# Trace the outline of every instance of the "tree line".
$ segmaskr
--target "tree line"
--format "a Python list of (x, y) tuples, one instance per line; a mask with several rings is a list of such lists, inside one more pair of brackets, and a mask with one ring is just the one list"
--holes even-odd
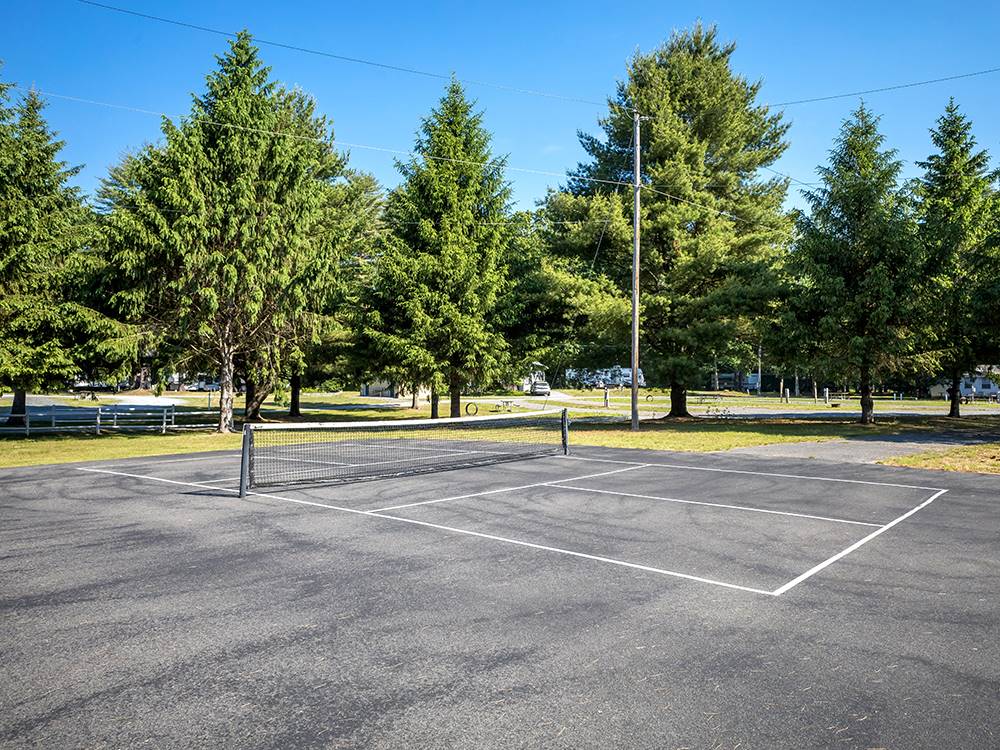
[(463, 391), (511, 381), (537, 358), (554, 368), (606, 366), (627, 359), (631, 272), (633, 111), (641, 113), (642, 259), (640, 268), (642, 365), (648, 382), (671, 388), (671, 417), (687, 416), (686, 392), (722, 365), (737, 368), (762, 345), (773, 363), (825, 383), (851, 382), (859, 387), (863, 423), (873, 420), (873, 389), (888, 378), (946, 374), (952, 387), (951, 414), (958, 416), (960, 376), (982, 362), (1000, 362), (1000, 194), (987, 151), (978, 148), (968, 119), (951, 100), (930, 133), (934, 151), (918, 165), (922, 176), (908, 182), (871, 109), (861, 104), (844, 122), (801, 212), (784, 209), (791, 180), (772, 169), (788, 146), (788, 121), (758, 101), (761, 84), (732, 71), (733, 44), (721, 41), (715, 28), (698, 25), (631, 61), (599, 123), (603, 137), (580, 134), (586, 158), (531, 211), (514, 211), (504, 157), (494, 154), (485, 118), (455, 80), (418, 128), (411, 157), (397, 162), (400, 184), (384, 192), (371, 175), (353, 169), (311, 96), (275, 82), (246, 31), (233, 40), (182, 120), (163, 119), (160, 140), (128, 154), (111, 169), (91, 202), (70, 185), (76, 171), (58, 158), (62, 145), (43, 117), (44, 102), (33, 91), (15, 98), (9, 84), (0, 83), (0, 381), (16, 392), (12, 415), (24, 413), (26, 392), (56, 388), (80, 372), (115, 377), (148, 360), (161, 379), (171, 372), (217, 372), (221, 390), (218, 429), (233, 429), (233, 400), (240, 380), (247, 386), (245, 419), (259, 419), (262, 401), (286, 380), (291, 383), (293, 416), (303, 381), (383, 379), (430, 392), (433, 417), (444, 394), (451, 416), (460, 416)]

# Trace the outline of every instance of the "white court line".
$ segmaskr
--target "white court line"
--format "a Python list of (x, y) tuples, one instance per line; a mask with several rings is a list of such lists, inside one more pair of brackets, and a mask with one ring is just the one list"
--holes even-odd
[(469, 535), (545, 551), (553, 552), (571, 556), (645, 571), (743, 591), (771, 596), (777, 596), (775, 592), (725, 582), (678, 572), (575, 551), (518, 540), (449, 526), (379, 513), (370, 512), (368, 514), (376, 517), (395, 520), (456, 533)]
[[(346, 443), (339, 443), (335, 441), (321, 443), (306, 443), (293, 446), (291, 450), (306, 452), (316, 450), (328, 450), (331, 445), (346, 444), (357, 447), (360, 452), (366, 451), (372, 448), (382, 448), (400, 451), (423, 451), (427, 452), (440, 451), (463, 453), (482, 453), (507, 455), (509, 452), (495, 451), (483, 451), (471, 449), (446, 448), (441, 446), (427, 447), (418, 447), (410, 445), (401, 445), (397, 443), (372, 443), (368, 442)], [(271, 446), (264, 446), (265, 451)]]
[(260, 455), (255, 460), (261, 463), (269, 461), (287, 461), (350, 467), (369, 466), (427, 460), (438, 458), (447, 458), (457, 455), (467, 455), (487, 453), (493, 455), (517, 455), (508, 453), (494, 453), (482, 451), (466, 451), (462, 453), (454, 452), (432, 456), (423, 456), (401, 459), (355, 463), (345, 463), (333, 461), (323, 461), (316, 459), (293, 458), (284, 456)]
[[(552, 481), (546, 481), (512, 487), (497, 489), (462, 495), (384, 507), (368, 511), (370, 513), (378, 513), (412, 507), (483, 496), (551, 485)], [(614, 474), (641, 468), (642, 464), (615, 470), (565, 479), (565, 482), (576, 481)]]
[(758, 508), (754, 507), (682, 499), (597, 489), (567, 485), (563, 482), (574, 480), (565, 480), (561, 482), (550, 482), (550, 486), (578, 491), (604, 494), (677, 503), (712, 507), (794, 517), (839, 523), (875, 527), (880, 527), (881, 524), (792, 512)]
[[(181, 462), (215, 460), (229, 458), (239, 458), (239, 450), (236, 451), (227, 451), (225, 455), (210, 455), (173, 459), (158, 460), (154, 458), (150, 460), (142, 460), (134, 461), (128, 464), (112, 464), (115, 466), (120, 466), (125, 469), (134, 466), (151, 465)], [(133, 459), (123, 459), (131, 461)]]
[(222, 482), (237, 481), (242, 478), (238, 476), (234, 477), (211, 479), (205, 480), (201, 483), (206, 484), (213, 484)]
[(806, 475), (801, 475), (720, 468), (653, 462), (641, 464), (637, 462), (576, 456), (570, 455), (561, 457), (570, 460), (636, 465), (641, 465), (654, 468), (665, 468), (712, 472), (727, 473), (797, 479), (834, 482), (923, 490), (932, 491), (937, 491), (942, 488), (882, 482)]
[[(768, 596), (778, 596), (774, 592), (691, 575), (683, 573), (560, 548), (443, 525), (369, 511), (363, 511), (316, 502), (250, 491), (250, 495), (367, 516), (379, 518), (461, 534), (565, 555), (682, 579)], [(194, 482), (187, 482), (99, 469), (79, 468), (77, 470), (89, 472), (123, 476), (178, 485), (238, 493), (238, 490), (216, 487)]]
[(780, 596), (797, 585), (854, 551), (881, 534), (914, 514), (948, 491), (942, 488), (919, 505), (915, 507), (856, 542), (844, 550), (836, 554), (785, 584), (772, 592), (776, 596)]

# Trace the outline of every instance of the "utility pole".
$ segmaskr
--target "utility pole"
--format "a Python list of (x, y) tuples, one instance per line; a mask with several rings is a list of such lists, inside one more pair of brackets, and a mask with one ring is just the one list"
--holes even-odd
[(640, 116), (637, 110), (633, 112), (634, 138), (634, 204), (633, 237), (632, 288), (632, 338), (631, 361), (631, 431), (639, 430), (639, 324), (639, 275), (640, 253)]

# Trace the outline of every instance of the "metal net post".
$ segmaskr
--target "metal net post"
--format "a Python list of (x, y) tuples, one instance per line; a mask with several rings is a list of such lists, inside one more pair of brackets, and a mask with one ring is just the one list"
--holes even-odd
[(250, 475), (250, 466), (252, 446), (252, 428), (250, 424), (244, 425), (241, 454), (241, 466), (239, 496), (245, 498), (249, 489)]
[(565, 455), (569, 455), (569, 445), (568, 438), (569, 426), (568, 409), (563, 409), (561, 416), (561, 429), (563, 453)]

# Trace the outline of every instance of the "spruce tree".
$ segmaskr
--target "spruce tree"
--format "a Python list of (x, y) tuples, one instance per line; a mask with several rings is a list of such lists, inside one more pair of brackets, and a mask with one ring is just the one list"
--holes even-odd
[(918, 188), (918, 207), (921, 240), (926, 250), (933, 290), (927, 299), (929, 321), (937, 337), (942, 367), (949, 380), (950, 416), (960, 417), (960, 385), (962, 374), (981, 364), (988, 345), (988, 313), (983, 304), (990, 279), (996, 275), (997, 254), (990, 249), (992, 187), (997, 175), (989, 173), (989, 156), (985, 150), (977, 150), (971, 124), (952, 98), (930, 135), (937, 152), (918, 164), (925, 170)]
[(898, 185), (901, 166), (893, 150), (885, 148), (884, 136), (878, 131), (878, 119), (862, 104), (844, 124), (830, 154), (830, 164), (818, 169), (821, 187), (805, 194), (811, 211), (799, 219), (797, 241), (789, 263), (797, 275), (797, 290), (793, 298), (794, 314), (801, 327), (808, 328), (822, 359), (837, 363), (838, 374), (849, 372), (858, 380), (861, 399), (861, 423), (873, 422), (873, 382), (899, 368), (917, 355), (917, 314), (925, 265), (916, 236), (909, 197)]
[(12, 108), (8, 103), (9, 85), (0, 85), (0, 382), (13, 386), (14, 394), (10, 423), (22, 423), (28, 390), (58, 388), (89, 366), (103, 366), (113, 374), (135, 359), (136, 346), (128, 329), (100, 312), (85, 296), (83, 287), (93, 279), (84, 256), (94, 238), (94, 220), (76, 189), (68, 183), (77, 170), (57, 158), (64, 144), (49, 129), (43, 115), (44, 102), (33, 90)]
[[(736, 46), (720, 42), (715, 28), (698, 25), (689, 31), (676, 33), (653, 53), (635, 55), (602, 123), (604, 139), (581, 134), (581, 143), (592, 159), (578, 168), (569, 183), (569, 191), (582, 199), (609, 201), (603, 195), (620, 189), (593, 180), (620, 181), (627, 196), (632, 178), (633, 111), (641, 114), (642, 215), (641, 220), (641, 362), (647, 381), (670, 384), (672, 416), (687, 416), (686, 390), (706, 375), (716, 357), (746, 330), (746, 320), (763, 302), (762, 275), (792, 226), (781, 210), (788, 183), (783, 178), (761, 178), (761, 171), (776, 161), (788, 145), (784, 139), (788, 125), (756, 100), (761, 86), (734, 73), (730, 61)], [(551, 240), (554, 252), (572, 252), (592, 266), (593, 273), (609, 277), (627, 296), (631, 287), (631, 233), (604, 234), (592, 244), (581, 247), (572, 237), (573, 228), (560, 232), (556, 223)], [(566, 219), (564, 199), (553, 194), (544, 207), (549, 220)], [(632, 212), (630, 196), (622, 201), (629, 220)]]
[(134, 319), (145, 323), (159, 350), (176, 353), (174, 368), (209, 361), (220, 377), (219, 431), (231, 431), (236, 365), (242, 362), (251, 377), (272, 378), (311, 334), (310, 301), (323, 295), (340, 267), (322, 230), (331, 184), (343, 171), (343, 160), (335, 151), (329, 122), (315, 114), (314, 101), (299, 92), (282, 90), (272, 81), (247, 33), (241, 32), (208, 78), (205, 92), (195, 98), (190, 116), (179, 123), (163, 122), (164, 143), (128, 158), (111, 176), (101, 193), (112, 212), (107, 221), (107, 237), (114, 266), (122, 270), (116, 302)]
[(363, 330), (369, 348), (377, 350), (385, 371), (449, 392), (451, 417), (461, 416), (460, 399), (463, 388), (473, 379), (487, 380), (497, 375), (506, 360), (507, 348), (492, 319), (504, 281), (502, 258), (510, 236), (509, 189), (503, 177), (504, 160), (491, 155), (490, 136), (458, 82), (452, 82), (438, 105), (422, 123), (411, 160), (397, 164), (404, 181), (386, 200), (386, 224), (391, 233), (380, 252)]

